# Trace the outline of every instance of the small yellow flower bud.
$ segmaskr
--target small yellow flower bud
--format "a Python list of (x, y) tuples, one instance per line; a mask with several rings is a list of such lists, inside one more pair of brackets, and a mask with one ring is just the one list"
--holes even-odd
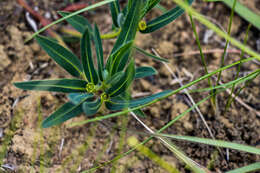
[(147, 27), (146, 22), (143, 20), (141, 20), (138, 25), (140, 31), (141, 30), (142, 31), (146, 29)]
[(101, 94), (101, 100), (104, 101), (108, 101), (109, 99), (109, 95), (104, 92), (104, 93)]
[(88, 83), (86, 86), (86, 91), (89, 93), (91, 93), (95, 91), (95, 85), (92, 83)]

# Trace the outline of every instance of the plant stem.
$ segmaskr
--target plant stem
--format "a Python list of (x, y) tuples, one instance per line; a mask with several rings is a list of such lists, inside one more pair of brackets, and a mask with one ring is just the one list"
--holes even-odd
[[(232, 23), (234, 14), (234, 10), (236, 5), (237, 0), (234, 0), (233, 6), (231, 11), (230, 20), (229, 18), (228, 32), (228, 36), (230, 36), (231, 32)], [(220, 68), (224, 66), (224, 62), (227, 55), (227, 53), (226, 52), (229, 46), (229, 44), (230, 40), (226, 40), (226, 42), (223, 55), (222, 55)], [(221, 77), (222, 71), (220, 71), (218, 75), (216, 84), (218, 85), (219, 82)], [(214, 94), (213, 97), (215, 104), (216, 102), (216, 94)], [(217, 92), (215, 91), (214, 91), (215, 93)]]
[[(81, 38), (82, 34), (79, 32), (73, 29), (65, 28), (67, 27), (62, 27), (60, 31), (62, 32), (78, 38)], [(121, 28), (117, 30), (109, 33), (103, 34), (101, 35), (101, 39), (110, 39), (115, 38), (120, 34), (121, 30)]]
[[(207, 65), (206, 63), (204, 54), (203, 54), (200, 42), (196, 28), (196, 27), (191, 14), (189, 14), (190, 19), (194, 35), (195, 35), (196, 40), (199, 50), (201, 58), (202, 64), (203, 62), (204, 69), (206, 74), (208, 74), (208, 70)], [(213, 98), (212, 100), (211, 98), (211, 104), (214, 110), (216, 110), (216, 105)], [(208, 79), (208, 83), (210, 87), (214, 87), (212, 85), (212, 83), (210, 76)], [(211, 90), (212, 95), (214, 92), (214, 90)]]
[[(227, 113), (226, 112), (230, 106), (232, 102), (233, 98), (232, 100), (232, 96), (233, 92), (234, 94), (235, 84), (233, 84), (230, 95), (229, 96), (228, 100), (225, 107), (225, 112), (223, 113)], [(244, 45), (246, 45), (248, 38), (249, 31), (251, 27), (251, 24), (249, 24), (246, 31), (246, 35), (244, 41)], [(237, 72), (235, 78), (235, 80), (238, 79), (240, 70), (241, 68), (241, 64), (240, 62), (237, 68)], [(245, 53), (243, 49), (240, 56), (240, 60), (243, 60), (244, 58), (244, 53)]]

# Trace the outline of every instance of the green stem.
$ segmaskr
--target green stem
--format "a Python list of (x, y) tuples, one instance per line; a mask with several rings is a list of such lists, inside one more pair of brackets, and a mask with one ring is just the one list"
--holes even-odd
[[(232, 95), (234, 92), (235, 86), (235, 82), (232, 87), (231, 92), (229, 96), (228, 101), (225, 107), (225, 114), (226, 112), (230, 106), (232, 102)], [(244, 41), (244, 45), (246, 45), (248, 38), (249, 31), (251, 27), (251, 24), (249, 24), (246, 31), (246, 35)], [(241, 64), (240, 62), (237, 68), (237, 72), (235, 78), (235, 80), (238, 79), (240, 70), (241, 68)], [(240, 60), (243, 60), (244, 58), (244, 53), (245, 53), (243, 49), (240, 56)]]
[[(234, 13), (234, 11), (237, 0), (234, 0), (233, 6), (231, 12), (230, 18), (229, 20), (228, 31), (227, 35), (228, 33), (228, 36), (230, 36), (232, 24)], [(221, 59), (221, 63), (220, 67), (223, 67), (224, 65), (225, 58), (226, 56), (226, 52), (229, 45), (230, 40), (226, 40), (226, 42), (223, 54)], [(216, 84), (220, 84), (219, 83), (221, 77), (222, 71), (220, 71), (218, 75)], [(213, 97), (214, 102), (216, 103), (216, 94), (214, 94)], [(216, 92), (215, 90), (214, 92)]]
[(115, 38), (120, 34), (121, 30), (121, 28), (119, 29), (115, 32), (113, 32), (101, 35), (101, 39), (110, 39)]
[[(206, 63), (204, 54), (203, 54), (199, 38), (196, 28), (196, 27), (191, 14), (189, 14), (190, 19), (194, 35), (195, 35), (196, 41), (200, 52), (201, 60), (203, 64), (205, 73), (208, 74), (208, 70), (207, 65)], [(208, 83), (211, 88), (212, 86), (212, 82), (210, 76), (208, 79)], [(213, 98), (211, 101), (211, 103), (213, 108), (215, 108), (215, 103)], [(211, 93), (213, 94), (214, 92), (212, 89)]]

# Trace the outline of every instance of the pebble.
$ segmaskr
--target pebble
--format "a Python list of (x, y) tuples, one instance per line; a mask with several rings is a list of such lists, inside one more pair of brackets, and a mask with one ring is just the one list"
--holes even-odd
[(4, 46), (2, 45), (0, 45), (0, 71), (2, 71), (8, 66), (12, 63), (11, 62), (7, 55), (4, 51)]

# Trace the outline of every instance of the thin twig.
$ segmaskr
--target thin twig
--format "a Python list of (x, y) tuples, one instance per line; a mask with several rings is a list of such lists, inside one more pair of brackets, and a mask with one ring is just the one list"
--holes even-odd
[(61, 157), (61, 155), (64, 144), (64, 137), (63, 139), (62, 137), (61, 142), (59, 149), (59, 154), (58, 155), (60, 159)]
[(72, 4), (64, 8), (62, 11), (72, 12), (83, 9), (84, 8), (88, 6), (88, 4), (82, 3), (74, 3), (76, 4)]

